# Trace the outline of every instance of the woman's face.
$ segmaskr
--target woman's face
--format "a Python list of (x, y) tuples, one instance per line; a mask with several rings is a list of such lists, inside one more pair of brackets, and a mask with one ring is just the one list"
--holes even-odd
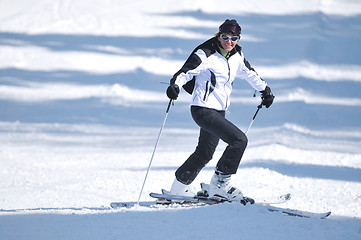
[[(238, 35), (234, 35), (226, 33), (222, 33), (218, 38), (219, 42), (220, 42), (223, 49), (229, 52), (230, 51), (235, 47), (239, 40), (239, 36)], [(234, 39), (235, 41), (232, 41), (232, 37)]]

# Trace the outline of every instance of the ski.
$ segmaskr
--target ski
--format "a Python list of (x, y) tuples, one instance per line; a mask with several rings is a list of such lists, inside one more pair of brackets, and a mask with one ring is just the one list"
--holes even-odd
[[(211, 199), (205, 196), (198, 195), (194, 196), (186, 196), (174, 195), (161, 193), (150, 193), (150, 196), (157, 199), (161, 202), (168, 203), (166, 202), (173, 203), (177, 203), (186, 204), (184, 203), (193, 204), (217, 204), (225, 202), (227, 202), (227, 200), (222, 200), (224, 199), (217, 200)], [(253, 204), (254, 200), (250, 198), (244, 198), (244, 205), (249, 202), (249, 203)]]
[(279, 212), (284, 214), (284, 215), (300, 217), (309, 218), (315, 218), (324, 219), (328, 217), (331, 213), (331, 211), (320, 213), (311, 212), (293, 209), (283, 208), (276, 207), (268, 205), (267, 204), (267, 209), (271, 212)]
[[(202, 198), (202, 200), (197, 200), (196, 198), (184, 196), (172, 195), (166, 194), (150, 193), (150, 196), (157, 199), (156, 201), (140, 202), (139, 203), (135, 202), (113, 202), (110, 204), (111, 208), (115, 209), (126, 208), (131, 208), (139, 206), (142, 207), (171, 207), (180, 205), (185, 206), (189, 206), (198, 205), (200, 206), (221, 203), (207, 198)], [(168, 198), (172, 198), (173, 199), (168, 199)]]
[[(109, 205), (114, 209), (129, 208), (137, 207), (135, 206), (157, 208), (185, 206), (200, 206), (220, 204), (229, 201), (223, 200), (214, 200), (204, 196), (188, 196), (170, 195), (167, 191), (163, 191), (163, 193), (150, 193), (150, 197), (156, 198), (156, 201), (142, 202), (136, 203), (138, 202), (113, 202)], [(328, 217), (332, 212), (325, 212), (319, 213), (304, 211), (295, 209), (276, 207), (269, 204), (279, 204), (287, 202), (291, 199), (291, 194), (286, 194), (280, 196), (273, 200), (267, 201), (268, 200), (256, 201), (251, 202), (253, 199), (249, 198), (245, 198), (246, 203), (242, 202), (243, 205), (261, 205), (267, 208), (268, 211), (273, 212), (278, 212), (288, 216), (302, 217), (307, 218), (313, 218), (324, 219)]]
[[(206, 196), (198, 195), (190, 197), (191, 196), (186, 196), (172, 195), (170, 194), (166, 191), (162, 190), (163, 194), (157, 193), (150, 193), (150, 196), (157, 199), (160, 201), (167, 202), (165, 201), (172, 202), (172, 201), (176, 203), (179, 202), (197, 203), (212, 204), (216, 204), (224, 202), (229, 202), (226, 200), (217, 200), (211, 199)], [(280, 196), (274, 199), (255, 200), (251, 199), (253, 198), (245, 197), (244, 199), (246, 203), (255, 204), (253, 203), (266, 205), (269, 204), (281, 204), (286, 202), (290, 200), (292, 195), (288, 193)]]
[[(285, 215), (292, 216), (308, 218), (315, 218), (324, 219), (328, 217), (331, 213), (331, 212), (318, 213), (305, 211), (294, 209), (284, 208), (271, 206), (270, 204), (274, 204), (287, 202), (291, 198), (291, 194), (285, 194), (277, 198), (278, 201), (258, 201), (253, 203), (256, 205), (262, 205), (266, 207), (268, 211), (273, 212), (279, 212)], [(157, 199), (161, 202), (171, 204), (169, 203), (180, 204), (208, 204), (206, 205), (217, 204), (227, 202), (226, 200), (220, 201), (214, 200), (206, 197), (200, 196), (196, 196), (192, 197), (184, 196), (173, 195), (167, 194), (151, 193), (150, 196)], [(247, 204), (242, 203), (245, 205)]]
[[(150, 196), (157, 199), (156, 201), (143, 202), (139, 202), (139, 206), (148, 207), (163, 205), (172, 205), (170, 204), (185, 205), (194, 204), (205, 205), (221, 203), (223, 201), (217, 201), (209, 199), (206, 197), (188, 197), (182, 196), (170, 195), (168, 191), (162, 189), (162, 194), (156, 193), (151, 193)], [(281, 204), (286, 202), (291, 199), (291, 194), (286, 194), (278, 197), (274, 199), (256, 201), (256, 203), (263, 204)], [(125, 208), (131, 208), (137, 205), (137, 202), (113, 202), (109, 205), (114, 209)]]

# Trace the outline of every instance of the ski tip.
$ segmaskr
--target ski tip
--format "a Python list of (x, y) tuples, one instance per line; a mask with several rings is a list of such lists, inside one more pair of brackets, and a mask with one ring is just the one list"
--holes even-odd
[(323, 219), (324, 219), (331, 215), (331, 211), (328, 212), (327, 211), (323, 217), (320, 218)]
[(291, 199), (292, 195), (289, 193), (287, 194), (286, 194), (282, 196), (281, 195), (281, 199), (285, 199), (283, 200), (288, 201)]
[(162, 194), (170, 194), (170, 191), (164, 190), (166, 189), (161, 189)]

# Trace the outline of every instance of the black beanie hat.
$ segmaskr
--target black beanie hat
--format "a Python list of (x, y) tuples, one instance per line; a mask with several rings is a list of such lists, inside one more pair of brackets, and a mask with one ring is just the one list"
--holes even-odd
[(229, 20), (228, 18), (219, 28), (219, 32), (222, 33), (231, 33), (236, 35), (240, 35), (241, 33), (241, 28), (235, 19)]

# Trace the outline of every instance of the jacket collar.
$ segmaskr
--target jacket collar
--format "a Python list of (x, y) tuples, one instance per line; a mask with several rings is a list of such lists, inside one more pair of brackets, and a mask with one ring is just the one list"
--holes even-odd
[(242, 48), (241, 46), (237, 44), (230, 52), (228, 52), (221, 47), (221, 43), (219, 42), (217, 37), (214, 37), (214, 44), (215, 50), (227, 59), (231, 58), (230, 57), (238, 52), (240, 52)]

